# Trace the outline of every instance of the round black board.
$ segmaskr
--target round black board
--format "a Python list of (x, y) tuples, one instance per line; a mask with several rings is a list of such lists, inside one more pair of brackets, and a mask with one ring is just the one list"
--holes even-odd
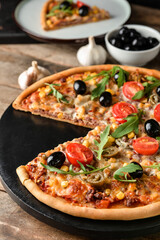
[(25, 164), (34, 158), (40, 152), (42, 152), (52, 148), (59, 144), (76, 137), (85, 136), (89, 129), (72, 125), (67, 123), (60, 122), (38, 116), (34, 116), (28, 113), (17, 111), (10, 106), (3, 115), (0, 122), (0, 167), (2, 182), (7, 192), (13, 199), (16, 202), (26, 211), (41, 221), (46, 223), (63, 231), (69, 232), (78, 235), (82, 235), (94, 238), (111, 238), (132, 237), (141, 236), (145, 234), (154, 233), (160, 230), (160, 216), (151, 218), (133, 221), (100, 221), (74, 217), (63, 213), (47, 206), (35, 199), (20, 182), (15, 171), (18, 166)]

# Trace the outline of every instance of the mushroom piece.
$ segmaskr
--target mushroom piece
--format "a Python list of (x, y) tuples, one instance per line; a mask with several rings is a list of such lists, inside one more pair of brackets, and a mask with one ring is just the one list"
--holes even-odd
[(129, 143), (124, 141), (120, 138), (119, 138), (115, 140), (115, 142), (119, 147), (126, 148), (129, 146)]

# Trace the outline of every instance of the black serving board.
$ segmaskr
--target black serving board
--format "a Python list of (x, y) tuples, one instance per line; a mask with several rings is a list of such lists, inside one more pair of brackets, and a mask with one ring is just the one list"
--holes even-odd
[(16, 174), (16, 169), (19, 165), (24, 164), (33, 159), (40, 152), (42, 152), (52, 148), (59, 144), (76, 137), (85, 136), (89, 129), (72, 125), (67, 123), (60, 122), (38, 116), (34, 116), (29, 113), (22, 112), (14, 110), (10, 105), (3, 115), (0, 122), (0, 169), (2, 182), (6, 190), (13, 200), (23, 208), (27, 212), (38, 219), (52, 226), (67, 232), (78, 235), (83, 235), (88, 237), (105, 239), (112, 238), (110, 239), (116, 238), (127, 237), (127, 238), (139, 236), (160, 231), (160, 216), (151, 218), (133, 221), (101, 221), (82, 218), (74, 217), (51, 208), (38, 201), (28, 191), (20, 182)]

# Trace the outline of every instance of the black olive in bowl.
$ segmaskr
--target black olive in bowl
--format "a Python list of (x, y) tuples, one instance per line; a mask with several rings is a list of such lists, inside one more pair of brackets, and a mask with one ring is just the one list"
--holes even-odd
[(142, 25), (130, 24), (122, 27), (116, 30), (114, 30), (106, 34), (105, 39), (106, 46), (109, 53), (115, 60), (121, 64), (125, 65), (136, 66), (143, 66), (147, 63), (153, 59), (158, 55), (160, 48), (160, 33), (156, 30), (152, 28)]

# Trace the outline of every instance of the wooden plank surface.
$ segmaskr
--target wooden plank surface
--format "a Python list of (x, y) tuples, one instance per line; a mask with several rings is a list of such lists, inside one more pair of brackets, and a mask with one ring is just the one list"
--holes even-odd
[[(61, 71), (71, 67), (80, 66), (76, 57), (76, 53), (79, 47), (78, 45), (60, 44), (52, 43), (54, 44), (30, 44), (4, 45), (0, 45), (0, 117), (15, 98), (16, 98), (21, 91), (19, 88), (17, 81), (19, 74), (28, 68), (33, 60), (38, 61), (39, 65), (46, 67), (53, 73)], [(47, 225), (39, 221), (22, 210), (9, 196), (4, 189), (0, 182), (0, 239), (3, 240), (42, 240), (46, 239), (49, 240), (53, 239), (62, 240), (76, 240), (74, 239), (83, 240), (87, 240), (87, 238), (72, 235), (61, 231)], [(149, 8), (141, 7), (134, 5), (132, 7), (132, 15), (129, 21), (131, 23), (139, 23), (151, 26), (160, 31), (160, 10), (153, 10)], [(152, 62), (149, 63), (144, 67), (153, 68), (160, 70), (160, 53)], [(155, 234), (144, 237), (135, 238), (138, 240), (160, 240), (160, 233), (155, 233)], [(116, 63), (109, 55), (106, 63)]]

